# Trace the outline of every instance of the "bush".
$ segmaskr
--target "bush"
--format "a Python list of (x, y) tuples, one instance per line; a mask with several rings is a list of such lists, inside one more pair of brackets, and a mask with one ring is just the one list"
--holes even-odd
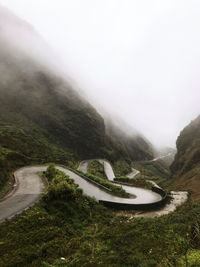
[(117, 161), (114, 164), (114, 169), (117, 176), (124, 176), (131, 172), (132, 171), (131, 166), (128, 162), (122, 159)]
[(88, 173), (89, 173), (95, 176), (105, 179), (107, 179), (107, 176), (105, 175), (104, 168), (101, 163), (100, 163), (96, 160), (95, 160), (91, 162), (88, 167)]
[(44, 196), (45, 201), (46, 200), (51, 200), (55, 199), (59, 200), (73, 200), (77, 198), (82, 195), (83, 192), (81, 188), (78, 188), (78, 187), (70, 177), (66, 175), (62, 172), (60, 170), (56, 169), (54, 164), (50, 164), (45, 174), (50, 182), (47, 192)]
[(55, 177), (57, 173), (57, 168), (56, 170), (55, 165), (56, 164), (53, 163), (49, 164), (49, 165), (45, 173), (46, 176), (49, 181), (50, 181)]

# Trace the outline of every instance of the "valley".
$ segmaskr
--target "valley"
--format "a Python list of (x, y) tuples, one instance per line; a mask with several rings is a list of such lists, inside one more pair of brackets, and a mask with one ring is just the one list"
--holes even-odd
[[(62, 45), (68, 54), (69, 58), (73, 57), (76, 63), (68, 62), (66, 66), (46, 41), (34, 27), (5, 7), (0, 4), (0, 175), (0, 267), (96, 267), (100, 266), (117, 267), (196, 267), (200, 265), (200, 115), (192, 121), (182, 130), (177, 138), (176, 148), (170, 148), (182, 126), (181, 122), (188, 122), (190, 108), (185, 106), (192, 98), (191, 93), (186, 102), (184, 94), (186, 84), (181, 73), (181, 84), (176, 84), (175, 70), (169, 75), (171, 61), (167, 62), (168, 72), (159, 61), (165, 59), (159, 52), (168, 50), (157, 49), (152, 53), (142, 53), (139, 48), (148, 45), (148, 49), (160, 43), (162, 37), (159, 30), (159, 39), (152, 45), (145, 41), (143, 45), (138, 43), (136, 51), (132, 50), (133, 40), (124, 49), (125, 55), (118, 59), (119, 48), (113, 55), (113, 45), (108, 47), (109, 57), (105, 61), (95, 62), (99, 55), (103, 58), (103, 43), (84, 40), (91, 51), (96, 46), (96, 55), (87, 54), (83, 44), (75, 34)], [(77, 50), (87, 56), (84, 61), (78, 52), (74, 54), (66, 50), (70, 40)], [(110, 28), (110, 34), (105, 35), (105, 28), (102, 32), (102, 36), (115, 36), (121, 28)], [(93, 71), (96, 67), (100, 67), (97, 76), (101, 80), (96, 81)], [(70, 78), (67, 72), (76, 74), (77, 82)], [(124, 8), (120, 9), (117, 19), (111, 21), (122, 23), (119, 15)], [(63, 37), (70, 30), (66, 27), (61, 31)], [(139, 25), (132, 23), (127, 33), (130, 38), (133, 25)], [(112, 57), (112, 67), (114, 73), (106, 62)], [(123, 42), (121, 37), (114, 42), (121, 46)], [(43, 14), (42, 21), (46, 23), (45, 16), (51, 3)], [(159, 67), (155, 73), (150, 73), (155, 69), (154, 61)], [(94, 65), (92, 69), (86, 69), (92, 61)], [(99, 28), (103, 24), (100, 12)], [(132, 69), (132, 65), (138, 57), (139, 61)], [(167, 79), (174, 82), (168, 88)], [(166, 76), (158, 75), (161, 68)], [(93, 36), (100, 32), (92, 30)], [(99, 97), (100, 90), (106, 94)], [(153, 59), (159, 53), (159, 60)], [(49, 32), (54, 31), (53, 23)], [(85, 37), (83, 29), (80, 37)], [(188, 83), (192, 90), (191, 79)], [(149, 19), (147, 25), (149, 37)], [(130, 18), (134, 17), (131, 9)], [(159, 20), (164, 13), (159, 13)], [(84, 62), (84, 69), (79, 69)], [(176, 85), (178, 94), (175, 98)], [(63, 21), (69, 17), (65, 14)], [(57, 22), (51, 18), (49, 22)], [(135, 54), (130, 62), (131, 54)], [(110, 5), (105, 5), (106, 11)], [(88, 23), (92, 29), (93, 23)], [(80, 79), (84, 85), (82, 89)], [(109, 20), (112, 15), (108, 13)], [(124, 72), (124, 77), (119, 75)]]

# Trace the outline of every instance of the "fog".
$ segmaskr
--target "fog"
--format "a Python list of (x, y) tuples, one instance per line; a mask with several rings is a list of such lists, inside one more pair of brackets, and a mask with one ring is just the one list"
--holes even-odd
[(129, 0), (50, 0), (0, 0), (2, 4), (10, 9), (21, 18), (29, 22), (54, 50), (62, 62), (64, 70), (78, 85), (98, 110), (113, 114), (140, 131), (156, 146), (175, 146), (175, 142), (180, 131), (184, 127), (200, 113), (200, 78), (199, 74), (200, 66), (200, 36), (199, 32), (200, 20), (200, 2), (179, 0), (154, 1), (144, 0), (139, 1)]

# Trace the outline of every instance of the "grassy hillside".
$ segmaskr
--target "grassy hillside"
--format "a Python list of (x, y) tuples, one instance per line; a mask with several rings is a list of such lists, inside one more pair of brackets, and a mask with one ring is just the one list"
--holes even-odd
[(139, 133), (135, 130), (128, 126), (123, 122), (118, 122), (118, 123), (113, 120), (109, 119), (111, 120), (106, 119), (105, 121), (106, 129), (106, 133), (112, 138), (110, 138), (112, 145), (114, 144), (117, 148), (119, 152), (120, 152), (117, 156), (118, 160), (120, 157), (120, 153), (124, 154), (122, 158), (125, 158), (133, 160), (133, 161), (138, 160), (152, 159), (153, 157), (153, 149), (151, 144)]
[[(100, 116), (88, 103), (84, 101), (63, 81), (51, 73), (38, 71), (38, 65), (33, 62), (27, 62), (32, 71), (24, 69), (24, 61), (11, 58), (0, 51), (0, 66), (2, 71), (0, 73), (0, 99), (1, 103), (0, 108), (0, 138), (1, 150), (8, 151), (0, 161), (0, 168), (2, 168), (0, 186), (6, 177), (6, 171), (28, 163), (46, 162), (55, 161), (71, 165), (73, 165), (76, 159), (101, 155), (101, 149), (104, 145), (105, 133), (103, 120)], [(6, 66), (8, 59), (11, 66)], [(5, 70), (7, 76), (3, 75)]]
[(159, 178), (163, 178), (165, 179), (170, 177), (170, 172), (168, 167), (166, 163), (162, 160), (159, 160), (155, 161), (146, 161), (134, 162), (133, 167), (141, 172), (137, 175), (140, 177)]
[(183, 130), (177, 140), (177, 153), (174, 161), (172, 165), (171, 164), (171, 169), (174, 174), (173, 185), (176, 188), (189, 190), (192, 194), (195, 199), (200, 199), (200, 141), (200, 115), (186, 127)]

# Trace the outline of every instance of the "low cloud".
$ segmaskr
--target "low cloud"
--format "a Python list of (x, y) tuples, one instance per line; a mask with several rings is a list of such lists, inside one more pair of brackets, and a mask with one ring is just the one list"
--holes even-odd
[(200, 6), (199, 1), (152, 1), (144, 0), (140, 1), (106, 0), (99, 1), (95, 0), (52, 1), (24, 0), (19, 1), (15, 0), (0, 1), (12, 10), (19, 16), (32, 24), (39, 33), (44, 37), (63, 63), (62, 67), (52, 62), (55, 69), (60, 68), (64, 75), (68, 74), (71, 78), (77, 82), (82, 91), (99, 110), (103, 109), (107, 112), (121, 118), (127, 123), (140, 131), (157, 146), (174, 146), (180, 130), (200, 113), (199, 101), (200, 97), (200, 81), (199, 77), (200, 61), (200, 41), (199, 30), (200, 18), (199, 14)]

